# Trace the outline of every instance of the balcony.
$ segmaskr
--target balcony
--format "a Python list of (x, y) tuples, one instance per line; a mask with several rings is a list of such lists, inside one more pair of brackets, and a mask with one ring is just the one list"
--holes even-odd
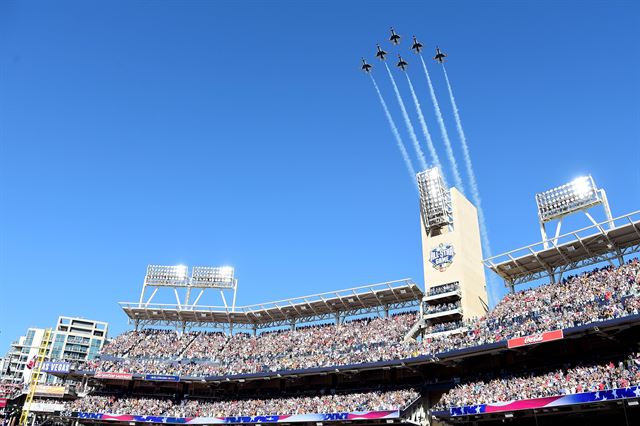
[(462, 308), (459, 306), (452, 309), (450, 309), (428, 313), (427, 313), (422, 317), (430, 322), (441, 322), (452, 321), (460, 318), (463, 313)]
[(460, 299), (461, 295), (460, 286), (458, 281), (431, 287), (428, 291), (426, 295), (423, 299), (426, 303), (432, 304), (445, 302), (449, 302), (455, 300)]
[(454, 289), (447, 292), (426, 296), (423, 299), (426, 303), (431, 304), (436, 304), (455, 301), (461, 298), (461, 289)]

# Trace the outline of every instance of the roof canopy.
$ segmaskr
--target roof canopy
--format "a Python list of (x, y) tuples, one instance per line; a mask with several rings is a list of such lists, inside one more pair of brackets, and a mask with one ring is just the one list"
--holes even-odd
[(155, 304), (128, 302), (120, 302), (121, 307), (130, 319), (139, 324), (146, 325), (165, 325), (188, 324), (192, 326), (203, 326), (249, 328), (265, 328), (295, 323), (337, 318), (374, 312), (395, 310), (419, 305), (424, 293), (414, 282), (409, 279), (394, 281), (277, 301), (238, 307), (234, 310), (230, 307), (165, 304)]
[(515, 285), (546, 277), (553, 279), (555, 275), (560, 275), (565, 272), (596, 264), (604, 261), (621, 260), (625, 255), (640, 251), (640, 211), (635, 212), (609, 221), (596, 224), (583, 229), (546, 240), (550, 248), (545, 248), (545, 241), (486, 259), (483, 263), (509, 283)]

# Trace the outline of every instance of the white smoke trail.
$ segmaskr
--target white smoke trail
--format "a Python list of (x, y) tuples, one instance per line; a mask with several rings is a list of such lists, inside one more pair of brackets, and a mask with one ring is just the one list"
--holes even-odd
[(456, 187), (464, 194), (465, 192), (463, 182), (458, 167), (457, 161), (455, 157), (450, 139), (447, 132), (439, 105), (432, 83), (426, 64), (422, 55), (419, 55), (421, 60), (424, 72), (426, 77), (431, 98), (440, 130), (445, 146), (446, 153), (452, 168), (452, 171)]
[(420, 104), (408, 73), (405, 73), (407, 78), (408, 83), (415, 106), (421, 127), (422, 131), (427, 142), (427, 146), (436, 167), (438, 167), (441, 171), (443, 173), (440, 160), (436, 150), (435, 149), (432, 138), (427, 126), (423, 113), (422, 113)]
[(423, 170), (427, 169), (427, 163), (419, 143), (405, 106), (394, 78), (388, 66), (385, 61), (385, 65), (400, 107), (406, 126), (415, 149), (422, 169)]
[(372, 74), (369, 73), (373, 84), (377, 93), (390, 127), (394, 136), (396, 140), (397, 145), (400, 150), (412, 182), (417, 186), (417, 182), (415, 177), (416, 173), (414, 168), (410, 157), (399, 133), (396, 125), (391, 115), (386, 103), (378, 86)]
[[(471, 159), (465, 134), (463, 129), (459, 112), (444, 63), (442, 67), (443, 70), (451, 102), (457, 130), (461, 143), (466, 169), (469, 179), (471, 190), (471, 196), (473, 201), (477, 208), (480, 229), (485, 258), (490, 258), (492, 254), (484, 213), (481, 203), (481, 199), (479, 190)], [(489, 281), (493, 284), (489, 286), (490, 295), (494, 303), (498, 301), (498, 296), (496, 287), (491, 275)]]

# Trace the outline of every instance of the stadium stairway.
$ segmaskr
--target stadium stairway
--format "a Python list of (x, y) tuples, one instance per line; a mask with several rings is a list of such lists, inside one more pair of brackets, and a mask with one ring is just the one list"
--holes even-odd
[(199, 334), (194, 333), (193, 336), (189, 342), (185, 345), (177, 356), (176, 358), (178, 359), (182, 359), (183, 357), (183, 355), (196, 339), (197, 339), (198, 335)]
[(407, 342), (414, 341), (417, 336), (419, 335), (421, 330), (425, 328), (426, 324), (426, 323), (423, 317), (421, 317), (410, 329), (405, 335), (404, 338), (404, 342)]

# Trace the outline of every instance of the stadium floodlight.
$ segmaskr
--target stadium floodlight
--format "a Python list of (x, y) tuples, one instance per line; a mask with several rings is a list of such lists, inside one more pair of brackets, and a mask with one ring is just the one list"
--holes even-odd
[(566, 184), (541, 193), (536, 194), (536, 201), (538, 209), (538, 213), (540, 221), (547, 222), (596, 205), (602, 203), (601, 194), (591, 176), (581, 176)]
[(439, 168), (435, 167), (421, 172), (417, 174), (418, 188), (419, 188), (421, 213), (426, 232), (430, 234), (433, 229), (439, 229), (452, 223), (452, 209), (450, 193), (444, 182), (441, 174)]
[(234, 268), (230, 266), (224, 266), (222, 267), (193, 267), (192, 271), (191, 284), (192, 287), (205, 288), (211, 287), (212, 288), (233, 288), (236, 281), (234, 277)]
[(166, 266), (160, 265), (148, 265), (147, 269), (147, 273), (145, 277), (145, 285), (152, 286), (171, 286), (173, 287), (188, 286), (188, 270), (187, 266), (183, 265)]
[(610, 221), (612, 217), (604, 189), (599, 189), (591, 175), (587, 175), (578, 177), (568, 183), (537, 194), (535, 195), (542, 237), (546, 247), (548, 247), (545, 223), (555, 220), (559, 220), (556, 230), (556, 239), (559, 234), (562, 220), (565, 216), (582, 211), (584, 212), (591, 222), (595, 224), (597, 222), (585, 211), (598, 205), (603, 205), (607, 217)]

